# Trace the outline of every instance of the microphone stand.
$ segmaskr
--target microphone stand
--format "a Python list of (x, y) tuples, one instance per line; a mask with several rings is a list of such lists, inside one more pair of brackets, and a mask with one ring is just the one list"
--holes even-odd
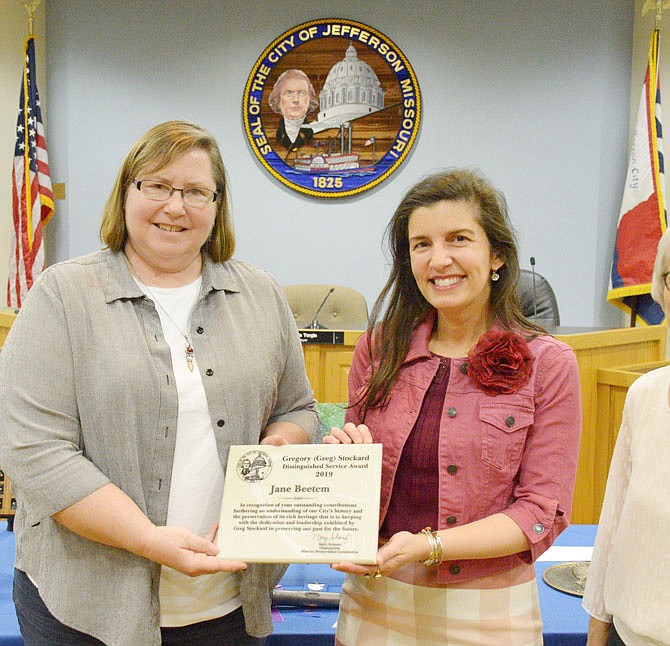
[(311, 322), (307, 328), (308, 329), (325, 329), (325, 326), (321, 325), (318, 320), (318, 316), (329, 297), (335, 289), (334, 287), (331, 287), (316, 311)]

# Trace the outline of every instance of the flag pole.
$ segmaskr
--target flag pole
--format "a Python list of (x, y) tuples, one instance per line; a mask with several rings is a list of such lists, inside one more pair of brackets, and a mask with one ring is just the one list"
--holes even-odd
[(655, 11), (655, 29), (659, 29), (662, 16), (662, 10), (670, 8), (670, 0), (646, 0), (643, 6), (642, 12), (642, 16), (644, 16), (650, 11)]
[(33, 23), (34, 17), (35, 12), (43, 0), (20, 0), (24, 8), (28, 14), (29, 35), (34, 35)]
[[(662, 11), (670, 6), (670, 0), (647, 0), (643, 6), (642, 15), (644, 16), (648, 12), (654, 9), (654, 29), (659, 31), (662, 17)], [(630, 322), (630, 327), (635, 327), (637, 317), (638, 301), (638, 297), (636, 294), (632, 299), (631, 305)]]
[[(654, 10), (654, 29), (660, 32), (660, 26), (663, 10), (670, 7), (670, 0), (646, 0), (643, 6), (642, 12), (642, 16), (644, 16), (650, 11)], [(633, 296), (631, 301), (630, 322), (630, 327), (635, 327), (636, 323), (638, 304), (638, 295)]]

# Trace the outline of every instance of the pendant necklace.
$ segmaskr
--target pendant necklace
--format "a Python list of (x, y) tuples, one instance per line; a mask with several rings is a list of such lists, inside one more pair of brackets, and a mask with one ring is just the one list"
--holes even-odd
[[(149, 293), (154, 302), (169, 319), (177, 330), (185, 340), (185, 356), (188, 370), (193, 373), (194, 350), (190, 339), (190, 335), (188, 335), (182, 331), (168, 311), (163, 306), (149, 287), (143, 283), (143, 285)], [(190, 331), (191, 319), (193, 310), (190, 311), (188, 322), (188, 328)]]
[[(167, 317), (171, 321), (175, 328), (185, 340), (185, 356), (188, 370), (193, 373), (194, 349), (191, 342), (190, 335), (185, 333), (155, 295), (150, 287), (144, 282), (135, 269), (130, 260), (126, 259), (133, 275), (138, 279), (151, 297), (153, 301)], [(193, 310), (192, 308), (188, 318), (187, 329), (190, 331)]]

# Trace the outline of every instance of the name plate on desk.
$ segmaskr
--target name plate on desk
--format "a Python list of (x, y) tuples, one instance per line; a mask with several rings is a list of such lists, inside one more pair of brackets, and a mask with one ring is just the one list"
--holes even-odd
[(221, 558), (248, 562), (311, 563), (330, 563), (344, 561), (374, 565), (377, 553), (382, 444), (356, 444), (346, 445), (314, 444), (275, 446), (231, 446), (229, 455), (218, 535)]
[(344, 331), (300, 329), (298, 331), (300, 339), (302, 343), (314, 343), (338, 345), (344, 345)]

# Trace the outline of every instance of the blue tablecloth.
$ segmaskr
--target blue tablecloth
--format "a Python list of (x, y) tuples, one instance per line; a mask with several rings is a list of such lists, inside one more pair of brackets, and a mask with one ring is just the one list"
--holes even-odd
[(7, 522), (3, 519), (0, 523), (0, 646), (22, 646), (24, 642), (20, 634), (12, 597), (13, 574), (15, 553), (15, 545), (13, 532), (6, 531)]
[[(581, 607), (581, 598), (557, 591), (543, 581), (541, 573), (554, 562), (543, 561), (536, 563), (541, 608), (544, 626), (545, 646), (585, 646), (588, 617)], [(274, 633), (268, 641), (271, 646), (287, 645), (332, 646), (337, 610), (333, 609), (282, 608), (274, 611)], [(6, 524), (3, 520), (0, 524), (0, 646), (23, 646), (11, 596), (15, 547), (13, 533), (5, 531)], [(326, 591), (339, 591), (344, 576), (325, 565), (313, 565), (291, 564), (281, 583), (283, 588), (303, 590), (308, 583), (326, 583)], [(596, 525), (573, 525), (560, 536), (555, 545), (570, 546), (593, 546)]]

